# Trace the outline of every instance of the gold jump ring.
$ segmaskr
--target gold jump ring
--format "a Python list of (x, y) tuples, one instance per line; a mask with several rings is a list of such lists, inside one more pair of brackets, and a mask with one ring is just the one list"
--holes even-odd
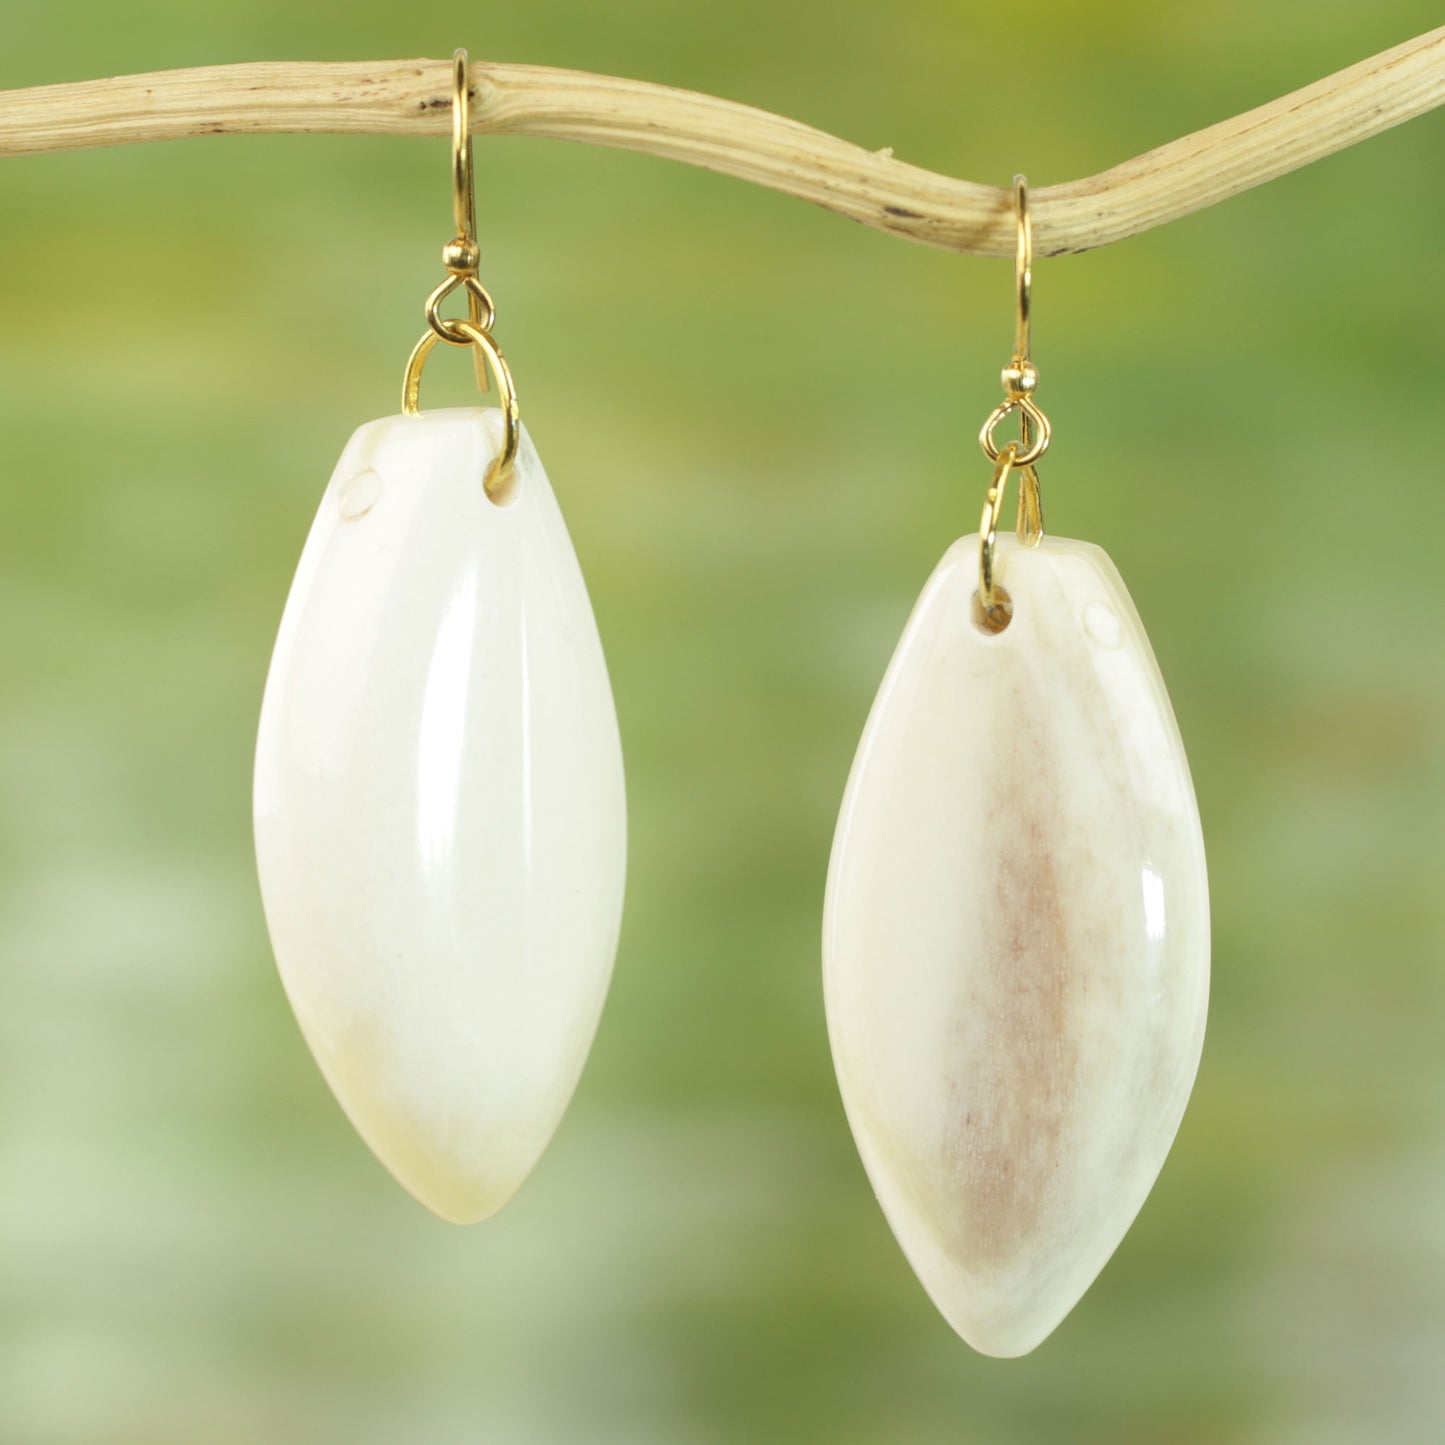
[(1016, 443), (1010, 441), (999, 451), (992, 481), (986, 497), (980, 521), (979, 584), (979, 602), (986, 625), (998, 632), (1007, 624), (1007, 615), (1002, 610), (1006, 597), (997, 581), (995, 571), (996, 536), (1010, 476), (1016, 470), (1021, 472), (1016, 533), (1022, 546), (1037, 546), (1044, 533), (1040, 483), (1033, 464), (1020, 461)]
[[(486, 473), (483, 484), (487, 495), (494, 501), (501, 501), (509, 489), (513, 468), (520, 444), (520, 416), (516, 390), (510, 369), (499, 347), (488, 332), (465, 319), (457, 319), (449, 323), (466, 337), (466, 343), (475, 348), (481, 364), (490, 368), (498, 390), (504, 423), (503, 448)], [(418, 415), (420, 408), (420, 383), (426, 360), (440, 339), (437, 332), (429, 328), (424, 332), (411, 353), (405, 370), (402, 397), (402, 411), (408, 415)]]

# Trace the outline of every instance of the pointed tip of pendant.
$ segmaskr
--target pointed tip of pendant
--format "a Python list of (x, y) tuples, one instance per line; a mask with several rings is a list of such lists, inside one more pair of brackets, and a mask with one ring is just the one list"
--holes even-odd
[(1037, 1321), (993, 1320), (982, 1323), (973, 1320), (965, 1327), (950, 1318), (950, 1323), (963, 1341), (978, 1353), (992, 1358), (1005, 1359), (1017, 1358), (1030, 1354), (1047, 1340), (1062, 1321), (1062, 1316), (1041, 1326)]
[(1067, 1318), (1082, 1297), (1084, 1290), (1065, 1296), (1055, 1292), (1049, 1298), (988, 1300), (985, 1292), (972, 1288), (964, 1299), (948, 1299), (929, 1289), (933, 1303), (962, 1341), (980, 1354), (994, 1358), (1011, 1359), (1028, 1355), (1047, 1341)]
[(482, 1223), (498, 1214), (515, 1197), (528, 1176), (504, 1181), (459, 1176), (446, 1178), (431, 1177), (424, 1179), (409, 1178), (387, 1164), (388, 1171), (413, 1199), (439, 1220), (450, 1225), (466, 1226)]
[(495, 1216), (509, 1201), (511, 1196), (498, 1202), (479, 1205), (472, 1203), (455, 1204), (449, 1201), (435, 1202), (423, 1197), (412, 1190), (407, 1191), (432, 1215), (443, 1223), (463, 1227), (481, 1223)]

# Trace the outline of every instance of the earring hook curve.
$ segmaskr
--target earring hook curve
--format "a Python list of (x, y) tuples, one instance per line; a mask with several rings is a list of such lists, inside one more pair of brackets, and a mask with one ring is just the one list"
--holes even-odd
[(458, 240), (469, 242), (474, 249), (477, 242), (473, 143), (470, 131), (469, 101), (470, 97), (468, 54), (466, 48), (458, 47), (453, 56), (452, 135), (452, 177), (454, 217)]
[[(430, 293), (425, 306), (427, 328), (408, 358), (402, 386), (402, 412), (407, 415), (420, 414), (420, 382), (426, 360), (439, 341), (471, 349), (479, 392), (486, 394), (495, 382), (503, 421), (502, 449), (482, 480), (486, 495), (495, 502), (504, 501), (509, 491), (521, 438), (520, 416), (515, 386), (509, 366), (491, 334), (497, 312), (491, 296), (479, 279), (473, 151), (470, 129), (470, 91), (468, 53), (460, 46), (454, 51), (452, 77), (451, 188), (456, 235), (443, 247), (443, 263), (449, 275)], [(446, 296), (461, 287), (467, 299), (467, 317), (451, 319), (441, 316), (439, 307)]]
[(1033, 257), (1032, 224), (1028, 201), (1028, 189), (1025, 175), (1015, 174), (1013, 182), (1016, 222), (1015, 283), (1016, 299), (1016, 334), (1014, 357), (1016, 364), (1026, 364), (1030, 361), (1032, 266)]
[[(1040, 379), (1030, 357), (1033, 247), (1027, 183), (1023, 174), (1014, 175), (1013, 186), (1016, 229), (1015, 274), (1015, 343), (1013, 356), (1001, 375), (1006, 399), (991, 412), (980, 433), (981, 448), (996, 467), (980, 518), (979, 540), (978, 622), (986, 632), (998, 633), (1008, 626), (1012, 611), (1009, 596), (998, 583), (995, 562), (996, 537), (1009, 476), (1015, 471), (1020, 473), (1017, 530), (1018, 540), (1026, 547), (1038, 546), (1044, 534), (1041, 492), (1035, 464), (1051, 443), (1051, 424), (1032, 398)], [(997, 426), (1016, 411), (1019, 417), (1020, 437), (1000, 447), (993, 438)]]

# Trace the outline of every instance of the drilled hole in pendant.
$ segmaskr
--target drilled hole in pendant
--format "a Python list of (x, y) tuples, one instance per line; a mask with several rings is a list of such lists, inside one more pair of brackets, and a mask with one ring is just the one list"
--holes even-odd
[(517, 495), (516, 465), (510, 466), (500, 480), (494, 479), (492, 473), (493, 462), (488, 468), (484, 482), (484, 495), (493, 506), (506, 507), (515, 502)]
[(488, 462), (483, 477), (484, 495), (493, 506), (509, 507), (518, 497), (518, 468), (520, 464), (520, 434), (515, 438), (516, 448), (508, 457), (507, 414), (502, 408), (478, 408), (489, 443), (496, 446), (496, 452)]
[(1013, 603), (1007, 591), (999, 585), (994, 588), (996, 601), (992, 608), (985, 608), (978, 590), (973, 594), (972, 601), (973, 620), (976, 627), (988, 636), (1002, 633), (1009, 625), (1013, 616)]

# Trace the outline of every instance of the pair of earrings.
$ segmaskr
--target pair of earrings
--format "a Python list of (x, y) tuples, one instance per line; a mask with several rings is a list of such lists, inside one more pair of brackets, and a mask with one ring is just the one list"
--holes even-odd
[[(916, 1274), (950, 1324), (980, 1351), (1017, 1356), (1040, 1343), (1076, 1303), (1134, 1220), (1173, 1140), (1198, 1067), (1208, 987), (1207, 885), (1197, 808), (1175, 721), (1145, 634), (1117, 571), (1097, 546), (1044, 536), (1037, 463), (1051, 440), (1029, 354), (1031, 243), (1026, 188), (1017, 178), (1016, 350), (980, 442), (995, 467), (978, 533), (953, 544), (926, 585), (886, 674), (848, 781), (828, 875), (823, 944), (826, 1017), (845, 1109), (875, 1192)], [(315, 1059), (361, 1136), (404, 1186), (443, 1219), (472, 1223), (501, 1209), (534, 1167), (573, 1093), (602, 1008), (619, 934), (625, 865), (625, 809), (620, 742), (602, 649), (580, 571), (543, 467), (521, 425), (511, 373), (493, 337), (495, 305), (478, 278), (465, 51), (454, 57), (452, 172), (456, 233), (405, 374), (402, 415), (364, 424), (343, 451), (307, 541), (285, 610), (266, 687), (257, 748), (255, 826), (263, 903), (282, 979)], [(495, 382), (500, 408), (419, 411), (421, 368), (438, 341), (473, 349), (481, 389)], [(1007, 483), (1019, 473), (1018, 538), (997, 537)], [(442, 317), (443, 298), (462, 290), (466, 317)], [(997, 444), (998, 426), (1017, 414), (1020, 438)]]

